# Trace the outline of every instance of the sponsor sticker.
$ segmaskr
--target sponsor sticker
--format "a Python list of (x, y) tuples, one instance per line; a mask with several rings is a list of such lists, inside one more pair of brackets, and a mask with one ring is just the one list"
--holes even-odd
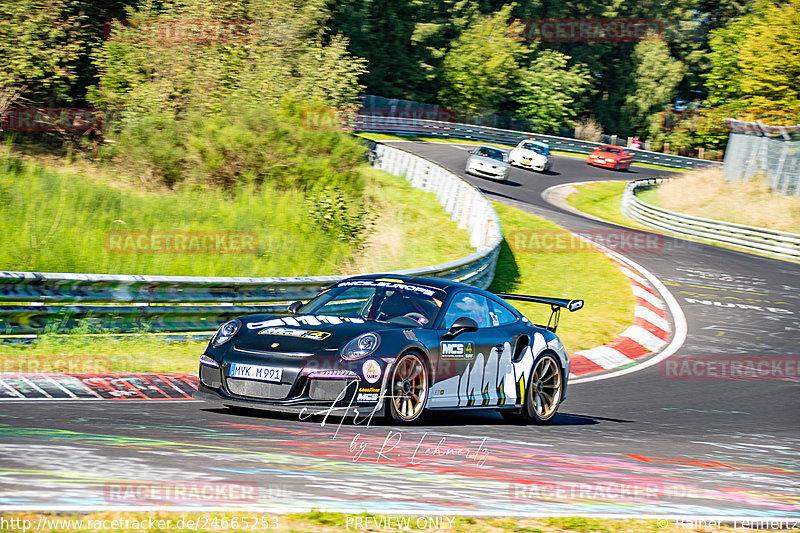
[(337, 325), (346, 322), (358, 324), (364, 323), (364, 320), (359, 318), (327, 316), (323, 315), (305, 315), (303, 316), (275, 318), (256, 322), (250, 322), (246, 324), (247, 329), (253, 330), (270, 327), (291, 326), (295, 327), (304, 326), (318, 326), (321, 324), (326, 324)]
[(357, 394), (356, 401), (358, 403), (376, 403), (379, 398), (379, 393), (364, 393), (360, 392)]
[(389, 281), (369, 280), (354, 280), (339, 283), (337, 287), (363, 286), (370, 287), (379, 287), (394, 290), (400, 290), (418, 293), (433, 297), (436, 294), (435, 290), (425, 287)]
[(330, 333), (326, 332), (289, 328), (271, 327), (259, 331), (258, 335), (275, 335), (309, 339), (316, 340), (322, 340), (330, 336)]
[(368, 383), (373, 383), (377, 382), (380, 378), (382, 373), (381, 368), (378, 362), (372, 359), (369, 359), (363, 363), (362, 368), (362, 372), (365, 379)]
[(474, 355), (474, 346), (472, 342), (463, 342), (443, 341), (441, 344), (441, 358), (464, 359), (471, 359)]

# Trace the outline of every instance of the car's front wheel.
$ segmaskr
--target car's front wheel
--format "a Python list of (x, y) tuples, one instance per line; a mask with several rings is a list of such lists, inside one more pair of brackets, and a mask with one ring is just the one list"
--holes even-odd
[(392, 420), (405, 424), (409, 424), (418, 420), (423, 413), (427, 398), (428, 384), (428, 374), (427, 367), (423, 359), (417, 353), (409, 352), (399, 357), (392, 371), (390, 383), (390, 393), (388, 413)]
[(563, 373), (555, 355), (549, 352), (545, 352), (535, 362), (531, 373), (521, 414), (524, 421), (529, 423), (542, 424), (549, 422), (556, 413), (562, 397), (563, 379)]

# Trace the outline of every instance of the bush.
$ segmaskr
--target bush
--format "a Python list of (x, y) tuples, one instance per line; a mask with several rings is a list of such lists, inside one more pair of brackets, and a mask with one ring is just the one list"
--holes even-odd
[(276, 108), (253, 105), (230, 105), (218, 113), (212, 114), (198, 110), (190, 111), (173, 119), (170, 112), (154, 112), (128, 117), (121, 122), (119, 135), (111, 150), (119, 164), (130, 168), (149, 185), (164, 185), (172, 189), (179, 182), (190, 181), (200, 185), (231, 190), (241, 185), (267, 185), (283, 190), (307, 191), (328, 187), (338, 188), (349, 196), (359, 196), (363, 190), (363, 177), (355, 170), (366, 159), (366, 150), (359, 142), (340, 130), (316, 130), (306, 127), (302, 119), (305, 107), (287, 101), (283, 106)]
[(598, 121), (593, 118), (587, 118), (575, 125), (575, 138), (588, 141), (597, 142), (601, 142), (603, 127)]
[(339, 187), (326, 187), (321, 190), (312, 192), (306, 199), (309, 216), (324, 232), (335, 236), (343, 241), (359, 247), (363, 245), (366, 235), (374, 222), (374, 215), (367, 210), (362, 203), (353, 201)]

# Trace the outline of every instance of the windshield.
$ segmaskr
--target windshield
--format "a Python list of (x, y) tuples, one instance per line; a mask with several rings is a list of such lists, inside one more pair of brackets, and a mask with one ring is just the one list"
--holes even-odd
[(486, 147), (482, 147), (475, 151), (475, 155), (479, 156), (488, 157), (500, 161), (507, 162), (506, 153), (500, 150)]
[(342, 282), (335, 287), (321, 294), (301, 309), (303, 314), (321, 314), (397, 323), (412, 326), (423, 326), (433, 321), (445, 297), (444, 291), (426, 286), (393, 281), (367, 280), (351, 280)]
[(538, 154), (548, 155), (548, 148), (539, 144), (530, 143), (526, 143), (522, 145), (523, 149), (532, 151)]

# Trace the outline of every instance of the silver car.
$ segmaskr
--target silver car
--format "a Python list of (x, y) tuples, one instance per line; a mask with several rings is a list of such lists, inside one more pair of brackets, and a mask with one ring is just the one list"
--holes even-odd
[(466, 163), (465, 172), (469, 174), (496, 179), (503, 181), (507, 180), (510, 170), (509, 155), (508, 151), (490, 146), (481, 146), (471, 151)]

